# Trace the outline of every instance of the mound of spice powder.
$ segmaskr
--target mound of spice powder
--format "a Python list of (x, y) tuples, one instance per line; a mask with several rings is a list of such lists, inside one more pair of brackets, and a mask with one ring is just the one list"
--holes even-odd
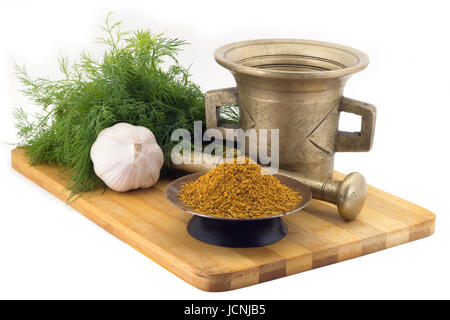
[(213, 216), (229, 218), (252, 218), (265, 217), (283, 214), (287, 212), (294, 207), (302, 199), (299, 194), (288, 187), (280, 183), (277, 178), (269, 174), (261, 174), (261, 166), (254, 163), (250, 163), (247, 158), (245, 163), (223, 163), (196, 180), (183, 185), (178, 196), (186, 205), (200, 213)]

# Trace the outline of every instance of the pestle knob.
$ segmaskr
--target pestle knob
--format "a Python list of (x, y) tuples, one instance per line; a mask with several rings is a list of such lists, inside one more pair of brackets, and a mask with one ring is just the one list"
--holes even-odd
[(352, 220), (358, 216), (362, 209), (366, 198), (367, 192), (367, 186), (365, 178), (359, 173), (353, 172), (346, 176), (344, 180), (340, 184), (338, 192), (338, 197), (336, 205), (337, 205), (340, 216), (347, 220)]
[(353, 172), (346, 176), (343, 181), (328, 180), (328, 181), (324, 183), (322, 190), (322, 199), (329, 202), (336, 204), (338, 209), (339, 215), (346, 220), (352, 220), (356, 218), (362, 210), (367, 194), (367, 186), (365, 178), (359, 173)]

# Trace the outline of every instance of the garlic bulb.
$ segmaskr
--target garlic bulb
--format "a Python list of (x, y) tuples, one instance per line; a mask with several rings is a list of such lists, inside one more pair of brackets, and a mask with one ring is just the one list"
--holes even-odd
[(107, 186), (113, 190), (121, 192), (139, 188), (146, 188), (152, 186), (158, 181), (161, 168), (164, 160), (163, 153), (156, 141), (154, 134), (147, 128), (140, 126), (134, 126), (127, 123), (119, 123), (111, 127), (105, 129), (100, 132), (90, 151), (90, 156), (94, 166), (94, 170), (96, 174)]

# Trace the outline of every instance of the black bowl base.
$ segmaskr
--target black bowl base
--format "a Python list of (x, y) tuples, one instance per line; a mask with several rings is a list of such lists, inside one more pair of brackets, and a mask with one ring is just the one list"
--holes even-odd
[(249, 247), (255, 247), (267, 245), (281, 240), (288, 232), (287, 227), (280, 217), (268, 219), (250, 220), (229, 220), (209, 218), (200, 216), (194, 216), (189, 222), (187, 226), (187, 230), (194, 238), (207, 243), (219, 246), (244, 248)]

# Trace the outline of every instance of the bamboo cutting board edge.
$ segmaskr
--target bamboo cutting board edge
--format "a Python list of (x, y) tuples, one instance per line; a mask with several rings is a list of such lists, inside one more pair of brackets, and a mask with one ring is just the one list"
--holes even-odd
[[(379, 189), (369, 186), (369, 193), (373, 193), (376, 201), (389, 197), (401, 204), (401, 210), (407, 210), (410, 216), (405, 214), (406, 222), (401, 221), (402, 216), (395, 215), (390, 225), (385, 226), (379, 221), (376, 229), (362, 221), (361, 225), (368, 229), (352, 230), (343, 221), (334, 219), (334, 215), (323, 215), (325, 210), (335, 210), (332, 205), (317, 201), (312, 204), (309, 211), (317, 213), (320, 218), (309, 212), (305, 214), (293, 217), (287, 222), (290, 234), (299, 233), (306, 239), (310, 236), (311, 246), (318, 249), (307, 248), (296, 236), (288, 237), (272, 245), (254, 249), (234, 249), (211, 246), (190, 238), (182, 239), (187, 242), (188, 249), (200, 249), (201, 254), (208, 255), (208, 262), (202, 268), (174, 253), (173, 248), (165, 249), (125, 223), (119, 222), (114, 216), (104, 211), (109, 205), (112, 210), (116, 208), (112, 199), (114, 194), (108, 197), (94, 195), (81, 197), (70, 205), (89, 219), (165, 268), (197, 288), (207, 291), (224, 291), (243, 287), (267, 281), (357, 257), (428, 236), (434, 233), (435, 216), (432, 212), (407, 201), (391, 195)], [(47, 166), (30, 166), (23, 150), (15, 149), (11, 152), (11, 162), (13, 168), (63, 201), (67, 199), (68, 191), (62, 191), (65, 185), (62, 180), (54, 177), (58, 169)], [(319, 243), (314, 239), (314, 223), (319, 224), (317, 228), (331, 228), (334, 233), (339, 231), (346, 240), (341, 245), (333, 245), (331, 236), (320, 230), (329, 239)], [(170, 208), (170, 213), (177, 218), (186, 220), (189, 216), (178, 216), (176, 209)], [(177, 223), (182, 227), (184, 222), (169, 217), (168, 223)], [(221, 252), (228, 258), (234, 258), (228, 264), (219, 257)], [(301, 226), (306, 222), (312, 225), (312, 230), (307, 230)], [(171, 238), (162, 239), (163, 243), (170, 243)], [(388, 230), (393, 230), (379, 233), (377, 228)], [(157, 228), (155, 232), (160, 232), (164, 237), (164, 231)], [(341, 225), (343, 229), (335, 228), (333, 224)], [(366, 220), (370, 221), (372, 215), (367, 215)], [(364, 232), (373, 236), (364, 237)], [(162, 191), (165, 187), (158, 186)], [(232, 263), (238, 263), (237, 268)], [(372, 214), (376, 217), (376, 211)]]

